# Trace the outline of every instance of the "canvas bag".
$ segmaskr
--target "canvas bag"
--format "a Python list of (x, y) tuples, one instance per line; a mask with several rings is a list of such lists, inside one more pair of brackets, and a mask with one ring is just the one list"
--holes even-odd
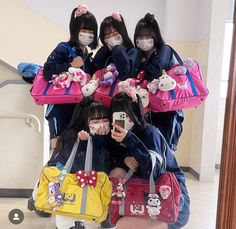
[(185, 75), (176, 75), (173, 70), (178, 66), (183, 66), (183, 62), (175, 50), (171, 48), (174, 56), (177, 60), (179, 64), (175, 65), (169, 70), (168, 69), (167, 74), (175, 80), (177, 85), (173, 90), (167, 91), (163, 91), (157, 90), (156, 94), (149, 93), (151, 111), (156, 112), (163, 112), (183, 109), (196, 107), (203, 103), (208, 95), (208, 90), (204, 84), (204, 83), (199, 65), (195, 60), (195, 64), (192, 68), (188, 68)]
[[(130, 178), (133, 172), (129, 171), (126, 177), (126, 181), (124, 185), (124, 191), (125, 195), (121, 199), (121, 205), (113, 204), (113, 201), (117, 201), (117, 196), (114, 196), (119, 182), (119, 178), (109, 177), (113, 185), (113, 193), (112, 199), (110, 205), (110, 220), (112, 224), (115, 224), (120, 217), (125, 216), (146, 218), (150, 218), (168, 223), (170, 224), (175, 222), (178, 217), (179, 208), (179, 204), (181, 192), (179, 184), (174, 174), (175, 173), (166, 172), (162, 174), (158, 180), (154, 182), (153, 175), (153, 171), (155, 166), (156, 160), (155, 152), (150, 151), (152, 159), (152, 170), (149, 181), (139, 178)], [(148, 198), (148, 200), (145, 200), (145, 193), (150, 193), (153, 197)], [(150, 206), (148, 201), (153, 201), (154, 206)], [(150, 216), (150, 212), (156, 213), (154, 214), (156, 215)]]
[[(82, 100), (83, 96), (80, 83), (72, 81), (69, 87), (67, 88), (62, 88), (56, 89), (52, 88), (54, 87), (53, 83), (46, 81), (43, 77), (43, 68), (41, 68), (35, 78), (33, 82), (33, 85), (31, 91), (31, 95), (37, 105), (50, 104), (61, 104), (74, 103), (78, 103)], [(64, 44), (64, 45), (68, 50), (71, 56), (74, 58), (78, 55), (73, 51), (69, 45)]]
[[(41, 175), (38, 189), (36, 195), (35, 207), (39, 210), (49, 213), (57, 214), (90, 221), (97, 222), (101, 222), (105, 220), (107, 216), (108, 212), (108, 206), (110, 202), (112, 187), (108, 177), (104, 172), (97, 172), (97, 182), (95, 187), (93, 188), (88, 184), (81, 188), (78, 184), (78, 180), (75, 174), (70, 174), (69, 172), (71, 169), (79, 144), (79, 140), (77, 140), (74, 145), (72, 149), (70, 157), (66, 163), (65, 168), (67, 168), (68, 173), (65, 173), (56, 167), (52, 166), (44, 168)], [(91, 138), (89, 138), (87, 147), (84, 172), (89, 173), (92, 169), (92, 142)], [(58, 195), (54, 196), (55, 202), (52, 202), (54, 193), (53, 194), (53, 189), (49, 189), (49, 182), (54, 182), (59, 185), (59, 194), (63, 197), (58, 199)], [(65, 177), (64, 178), (60, 180), (61, 177)]]

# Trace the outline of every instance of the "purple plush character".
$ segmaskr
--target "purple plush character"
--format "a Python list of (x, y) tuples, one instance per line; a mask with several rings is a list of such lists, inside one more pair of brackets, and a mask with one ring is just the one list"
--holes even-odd
[(100, 85), (103, 86), (111, 86), (115, 81), (119, 73), (118, 72), (114, 64), (112, 63), (108, 65), (105, 70), (105, 73), (102, 80), (100, 81)]

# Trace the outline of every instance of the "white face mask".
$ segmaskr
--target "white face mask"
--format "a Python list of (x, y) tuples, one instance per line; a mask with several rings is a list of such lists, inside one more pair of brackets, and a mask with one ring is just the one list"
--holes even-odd
[(123, 42), (121, 35), (118, 35), (105, 39), (105, 44), (106, 42), (109, 46), (114, 47), (117, 45), (121, 45)]
[(82, 45), (87, 46), (93, 42), (94, 36), (93, 34), (88, 33), (84, 32), (80, 32), (79, 34), (79, 38), (77, 39), (79, 39), (79, 43)]
[(148, 38), (150, 39), (141, 39), (143, 40), (139, 39), (141, 40), (137, 39), (136, 41), (137, 47), (141, 49), (143, 51), (148, 51), (154, 47), (154, 39), (152, 38)]
[(94, 123), (89, 125), (90, 132), (92, 135), (96, 134), (96, 133), (98, 129), (102, 129), (102, 128), (107, 131), (111, 130), (110, 129), (109, 122), (104, 122), (100, 123)]
[(125, 130), (127, 130), (127, 131), (132, 129), (134, 125), (134, 124), (129, 117), (126, 117), (125, 122)]

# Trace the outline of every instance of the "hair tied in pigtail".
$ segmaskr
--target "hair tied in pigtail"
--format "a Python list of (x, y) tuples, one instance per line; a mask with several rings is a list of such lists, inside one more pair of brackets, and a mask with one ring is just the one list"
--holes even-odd
[(149, 23), (153, 23), (155, 19), (154, 14), (147, 13), (145, 16), (145, 21), (147, 21)]
[(75, 12), (75, 17), (78, 17), (82, 15), (87, 13), (88, 9), (87, 5), (82, 4), (78, 6)]
[(119, 12), (113, 12), (111, 16), (112, 16), (112, 18), (119, 22), (123, 21), (122, 20)]

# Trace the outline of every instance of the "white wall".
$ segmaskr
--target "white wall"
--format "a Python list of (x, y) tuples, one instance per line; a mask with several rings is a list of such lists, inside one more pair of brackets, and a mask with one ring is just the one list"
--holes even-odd
[(104, 18), (112, 14), (112, 12), (117, 11), (121, 13), (125, 20), (130, 37), (133, 41), (133, 35), (136, 24), (140, 18), (141, 19), (147, 12), (154, 13), (160, 25), (163, 25), (163, 16), (164, 0), (146, 0), (145, 3), (141, 1), (131, 0), (112, 0), (114, 1), (104, 0), (97, 1), (91, 0), (83, 0), (79, 1), (75, 0), (49, 0), (51, 1), (45, 0), (36, 1), (28, 0), (20, 0), (41, 14), (55, 23), (68, 32), (68, 26), (72, 9), (77, 8), (78, 3), (85, 4), (89, 7), (89, 11), (94, 14), (96, 18), (99, 25)]
[[(36, 106), (29, 93), (31, 85), (27, 84), (10, 84), (3, 86), (6, 81), (15, 80), (20, 83), (20, 76), (14, 72), (5, 67), (0, 62), (0, 82), (2, 87), (0, 87), (0, 142), (1, 140), (0, 149), (1, 158), (0, 163), (0, 174), (2, 174), (0, 181), (0, 188), (28, 189), (32, 189), (35, 183), (38, 178), (43, 165), (43, 124), (43, 110), (41, 106)], [(33, 119), (31, 119), (32, 123), (32, 127), (29, 127), (26, 123), (26, 119), (19, 119), (18, 117), (22, 115), (28, 115), (30, 114), (34, 115), (40, 122), (40, 126), (37, 126)], [(39, 132), (39, 127), (41, 127), (41, 132)], [(6, 118), (2, 116), (6, 114)], [(13, 119), (12, 115), (16, 116)]]

